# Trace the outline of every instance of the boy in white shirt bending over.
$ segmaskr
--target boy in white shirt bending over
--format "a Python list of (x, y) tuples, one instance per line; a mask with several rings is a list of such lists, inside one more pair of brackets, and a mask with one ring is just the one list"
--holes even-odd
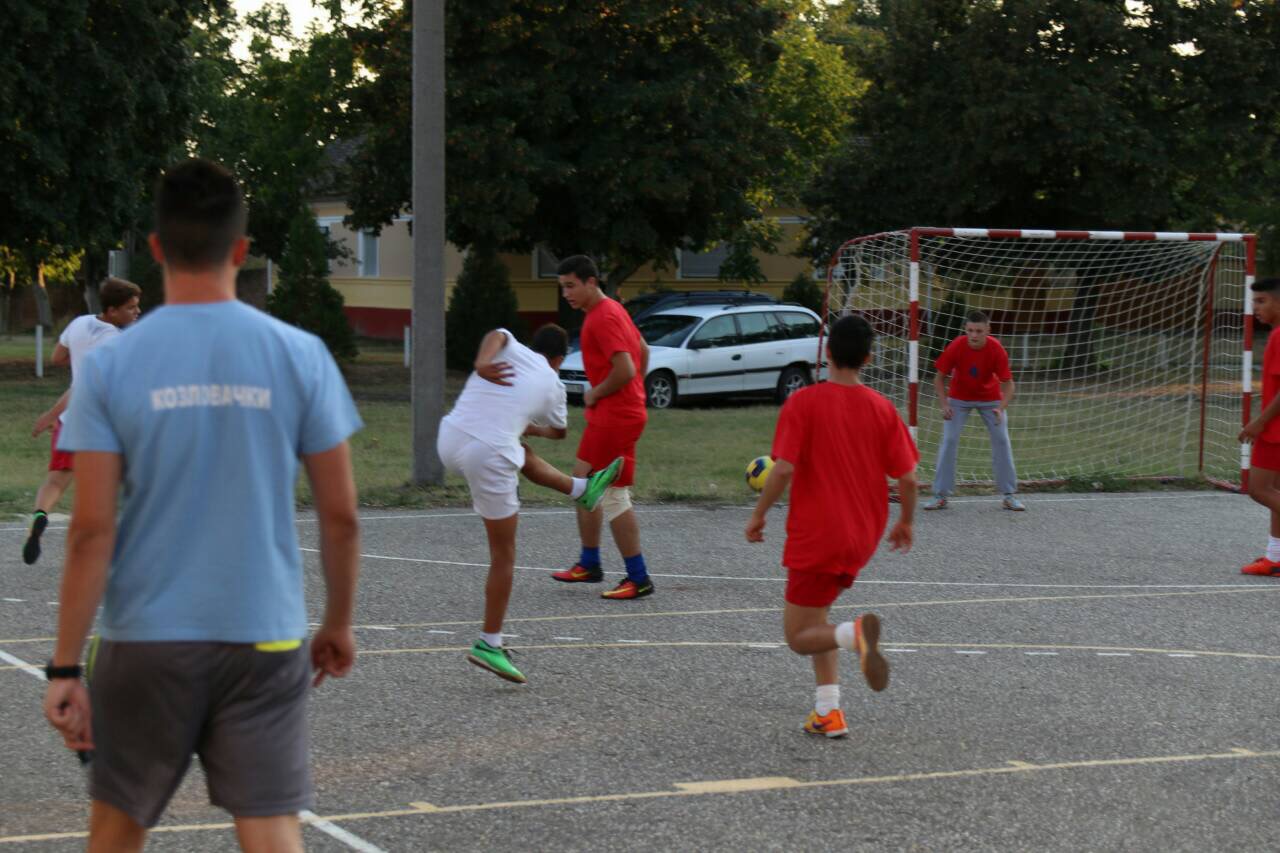
[(525, 683), (527, 679), (512, 663), (510, 651), (503, 646), (501, 631), (513, 583), (519, 503), (517, 492), (518, 474), (522, 470), (531, 481), (567, 494), (591, 512), (622, 469), (622, 458), (585, 478), (571, 478), (536, 456), (521, 440), (524, 435), (563, 440), (567, 427), (567, 411), (564, 388), (557, 373), (567, 351), (568, 339), (564, 329), (548, 323), (536, 332), (527, 348), (503, 328), (489, 332), (481, 343), (473, 372), (450, 413), (441, 422), (436, 450), (447, 469), (466, 477), (476, 513), (484, 520), (491, 556), (482, 633), (466, 657), (468, 661), (509, 681)]

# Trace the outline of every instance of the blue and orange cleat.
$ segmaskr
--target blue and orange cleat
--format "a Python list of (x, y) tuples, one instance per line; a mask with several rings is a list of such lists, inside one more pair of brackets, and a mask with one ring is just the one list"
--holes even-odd
[(823, 735), (829, 738), (837, 738), (844, 737), (848, 732), (847, 724), (842, 710), (837, 708), (823, 716), (819, 716), (816, 711), (811, 711), (803, 727), (804, 731), (811, 734)]
[(625, 600), (645, 597), (652, 594), (654, 590), (653, 582), (647, 578), (638, 584), (634, 581), (628, 578), (619, 583), (614, 589), (605, 591), (601, 594), (602, 598), (618, 600)]

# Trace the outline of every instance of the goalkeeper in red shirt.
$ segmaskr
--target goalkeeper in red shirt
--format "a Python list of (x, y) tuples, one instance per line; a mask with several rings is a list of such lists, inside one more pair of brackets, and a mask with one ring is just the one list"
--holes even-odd
[(888, 520), (888, 478), (897, 479), (902, 512), (887, 537), (893, 550), (909, 551), (913, 540), (912, 526), (917, 490), (915, 472), (919, 454), (896, 409), (886, 398), (860, 383), (860, 368), (869, 361), (874, 332), (863, 318), (847, 315), (832, 326), (828, 341), (829, 381), (800, 390), (788, 399), (780, 412), (772, 452), (775, 462), (745, 532), (748, 542), (763, 541), (767, 510), (791, 487), (782, 562), (787, 571), (784, 616), (784, 632), (791, 650), (812, 658), (816, 681), (815, 706), (803, 728), (810, 733), (840, 738), (849, 731), (839, 704), (838, 650), (857, 652), (861, 671), (872, 690), (881, 691), (888, 685), (889, 667), (878, 648), (880, 624), (875, 613), (865, 613), (851, 621), (833, 625), (828, 621), (829, 607), (875, 553)]
[(1253, 311), (1258, 320), (1271, 326), (1263, 358), (1262, 409), (1240, 432), (1239, 441), (1252, 443), (1248, 484), (1249, 497), (1270, 511), (1270, 534), (1265, 554), (1242, 568), (1244, 574), (1280, 577), (1280, 416), (1280, 346), (1280, 334), (1276, 330), (1280, 323), (1280, 278), (1265, 278), (1251, 285)]

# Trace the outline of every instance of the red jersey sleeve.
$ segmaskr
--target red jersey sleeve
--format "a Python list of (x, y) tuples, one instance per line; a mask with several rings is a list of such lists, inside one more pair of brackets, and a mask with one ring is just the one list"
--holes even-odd
[(886, 420), (884, 456), (887, 476), (897, 479), (913, 470), (919, 461), (919, 453), (906, 425), (896, 411), (890, 408)]
[(611, 360), (613, 355), (619, 352), (626, 352), (631, 353), (633, 343), (628, 326), (621, 317), (610, 315), (605, 317), (603, 322), (594, 330), (595, 344), (598, 352), (607, 360)]
[(803, 394), (798, 394), (788, 398), (780, 411), (771, 454), (775, 460), (783, 459), (795, 465), (799, 463), (807, 442), (807, 421), (802, 410), (803, 406)]
[(1263, 363), (1263, 371), (1265, 374), (1280, 375), (1280, 332), (1273, 330), (1269, 335), (1267, 343), (1264, 350)]
[(949, 376), (955, 368), (956, 344), (962, 339), (958, 338), (947, 345), (934, 363), (938, 373), (945, 377)]
[[(996, 354), (996, 360), (993, 372), (996, 377), (999, 381), (1004, 382), (1012, 380), (1012, 376), (1009, 356), (1007, 351), (1001, 344)], [(995, 343), (1000, 344), (996, 340)]]

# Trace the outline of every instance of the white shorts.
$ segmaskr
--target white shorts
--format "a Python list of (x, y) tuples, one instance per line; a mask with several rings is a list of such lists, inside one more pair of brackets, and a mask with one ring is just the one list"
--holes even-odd
[(505, 519), (517, 514), (520, 505), (518, 498), (518, 475), (520, 467), (493, 447), (461, 431), (447, 422), (440, 424), (437, 446), (438, 454), (447, 469), (464, 477), (468, 484), (475, 512), (485, 519), (492, 520)]

